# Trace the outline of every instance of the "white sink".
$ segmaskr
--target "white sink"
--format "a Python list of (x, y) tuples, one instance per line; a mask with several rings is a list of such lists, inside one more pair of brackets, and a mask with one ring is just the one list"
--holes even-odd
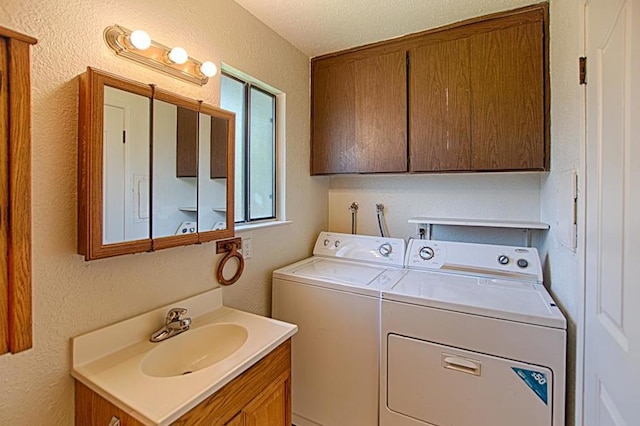
[(157, 344), (158, 346), (150, 351), (141, 361), (141, 369), (144, 374), (154, 377), (173, 377), (192, 373), (209, 367), (229, 357), (242, 347), (247, 340), (248, 332), (246, 328), (240, 325), (227, 323), (220, 323), (203, 326), (196, 329), (189, 330)]

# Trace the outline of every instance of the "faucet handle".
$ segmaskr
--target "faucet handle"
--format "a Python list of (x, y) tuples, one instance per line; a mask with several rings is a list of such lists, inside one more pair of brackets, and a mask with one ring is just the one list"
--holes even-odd
[(188, 312), (186, 308), (172, 308), (167, 312), (166, 321), (168, 323), (174, 321), (180, 320), (180, 316), (184, 315)]

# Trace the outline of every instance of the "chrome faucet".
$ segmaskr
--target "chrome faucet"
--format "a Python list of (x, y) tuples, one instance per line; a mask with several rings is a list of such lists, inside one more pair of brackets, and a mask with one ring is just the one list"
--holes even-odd
[(191, 318), (180, 318), (187, 313), (187, 309), (183, 308), (172, 308), (167, 313), (165, 325), (160, 329), (151, 335), (150, 340), (152, 342), (159, 342), (168, 339), (189, 329), (191, 322)]

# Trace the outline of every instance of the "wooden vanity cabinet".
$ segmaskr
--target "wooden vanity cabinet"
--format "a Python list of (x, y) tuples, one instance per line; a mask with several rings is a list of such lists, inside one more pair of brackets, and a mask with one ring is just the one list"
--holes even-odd
[[(332, 173), (431, 172), (549, 170), (548, 4), (544, 3), (477, 18), (404, 37), (314, 59), (312, 63), (312, 174)], [(369, 73), (369, 78), (381, 78), (377, 85), (388, 89), (373, 94), (377, 108), (360, 110), (350, 101), (352, 73), (336, 71), (339, 63), (349, 63), (350, 58), (366, 58), (366, 63), (375, 64), (394, 51), (400, 57), (406, 54), (406, 66), (391, 77), (389, 71), (379, 74)], [(394, 158), (408, 153), (408, 167), (380, 168), (377, 158)], [(354, 135), (351, 123), (369, 126), (364, 142)], [(400, 133), (405, 136), (407, 147), (389, 143), (385, 136)], [(408, 115), (408, 121), (387, 119), (395, 114)], [(371, 167), (352, 167), (351, 157)], [(407, 93), (401, 106), (401, 96), (394, 98), (389, 93)], [(368, 82), (369, 88), (377, 87), (375, 82)], [(360, 148), (365, 141), (368, 149)]]
[(312, 174), (395, 172), (407, 172), (406, 91), (406, 53), (403, 48), (360, 51), (312, 61)]
[[(172, 425), (181, 426), (291, 426), (291, 343), (290, 338), (275, 349), (261, 360), (177, 420)], [(107, 425), (114, 415), (120, 420), (121, 426), (143, 426), (140, 422), (81, 383), (76, 381), (76, 426)]]

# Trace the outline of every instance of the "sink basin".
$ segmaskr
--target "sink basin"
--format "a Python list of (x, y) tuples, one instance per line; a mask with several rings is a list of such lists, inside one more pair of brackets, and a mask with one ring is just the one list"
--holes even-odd
[(144, 374), (155, 377), (173, 377), (188, 374), (211, 366), (223, 360), (233, 354), (246, 342), (248, 335), (247, 329), (241, 325), (224, 323), (226, 324), (214, 324), (187, 331), (160, 343), (145, 356), (141, 363), (141, 368)]

